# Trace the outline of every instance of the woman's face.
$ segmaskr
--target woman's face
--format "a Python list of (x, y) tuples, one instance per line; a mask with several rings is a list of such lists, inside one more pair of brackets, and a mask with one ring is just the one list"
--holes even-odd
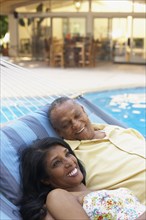
[(69, 191), (71, 191), (81, 183), (83, 179), (83, 175), (80, 170), (77, 160), (69, 151), (69, 150), (64, 147), (60, 145), (55, 145), (57, 146), (53, 146), (49, 151), (46, 158), (46, 165), (47, 163), (46, 169), (49, 176), (49, 180), (45, 181), (47, 184), (51, 184), (54, 188), (60, 188), (65, 189)]

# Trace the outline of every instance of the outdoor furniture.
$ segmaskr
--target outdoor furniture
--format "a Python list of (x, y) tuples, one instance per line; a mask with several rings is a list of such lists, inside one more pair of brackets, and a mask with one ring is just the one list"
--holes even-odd
[(88, 39), (81, 39), (78, 41), (75, 39), (69, 39), (64, 41), (60, 39), (53, 39), (50, 48), (51, 48), (49, 54), (50, 52), (50, 66), (53, 67), (85, 67), (87, 66), (92, 67), (96, 66), (96, 44), (91, 40), (87, 38)]
[(75, 60), (76, 58), (77, 57), (78, 66), (80, 66), (84, 67), (85, 65), (85, 46), (84, 42), (77, 42), (75, 46), (75, 47), (77, 50), (77, 54), (75, 54)]
[(93, 42), (88, 42), (90, 43), (86, 43), (84, 46), (84, 51), (83, 49), (84, 55), (84, 61), (83, 59), (84, 65), (82, 66), (95, 67), (96, 63), (96, 48)]
[(50, 53), (50, 65), (53, 67), (64, 67), (64, 43), (61, 41), (56, 41), (52, 43)]

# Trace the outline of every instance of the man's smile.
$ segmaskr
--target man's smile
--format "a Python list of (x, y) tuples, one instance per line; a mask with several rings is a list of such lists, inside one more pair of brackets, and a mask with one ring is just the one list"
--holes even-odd
[(83, 128), (82, 128), (77, 132), (76, 133), (78, 134), (82, 132), (85, 128), (84, 126)]

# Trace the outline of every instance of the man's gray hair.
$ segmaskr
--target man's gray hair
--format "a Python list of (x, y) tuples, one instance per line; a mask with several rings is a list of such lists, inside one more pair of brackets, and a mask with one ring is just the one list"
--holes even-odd
[(52, 124), (51, 118), (51, 114), (54, 109), (58, 106), (64, 103), (65, 102), (70, 100), (74, 102), (74, 99), (70, 98), (66, 96), (61, 96), (63, 97), (60, 97), (54, 100), (51, 104), (48, 111), (48, 116), (51, 123)]

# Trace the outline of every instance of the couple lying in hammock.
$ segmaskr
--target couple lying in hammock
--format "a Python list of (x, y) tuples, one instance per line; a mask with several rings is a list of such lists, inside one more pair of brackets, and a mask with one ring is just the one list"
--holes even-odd
[(49, 137), (35, 142), (34, 144), (23, 151), (21, 157), (21, 171), (23, 195), (20, 204), (20, 212), (23, 219), (32, 220), (72, 219), (76, 220), (81, 219), (95, 219), (124, 220), (145, 219), (145, 178), (146, 174), (145, 165), (145, 139), (140, 133), (133, 129), (125, 129), (117, 126), (92, 124), (83, 108), (73, 100), (67, 97), (61, 97), (54, 101), (49, 108), (48, 116), (53, 127), (62, 139), (51, 138)]

